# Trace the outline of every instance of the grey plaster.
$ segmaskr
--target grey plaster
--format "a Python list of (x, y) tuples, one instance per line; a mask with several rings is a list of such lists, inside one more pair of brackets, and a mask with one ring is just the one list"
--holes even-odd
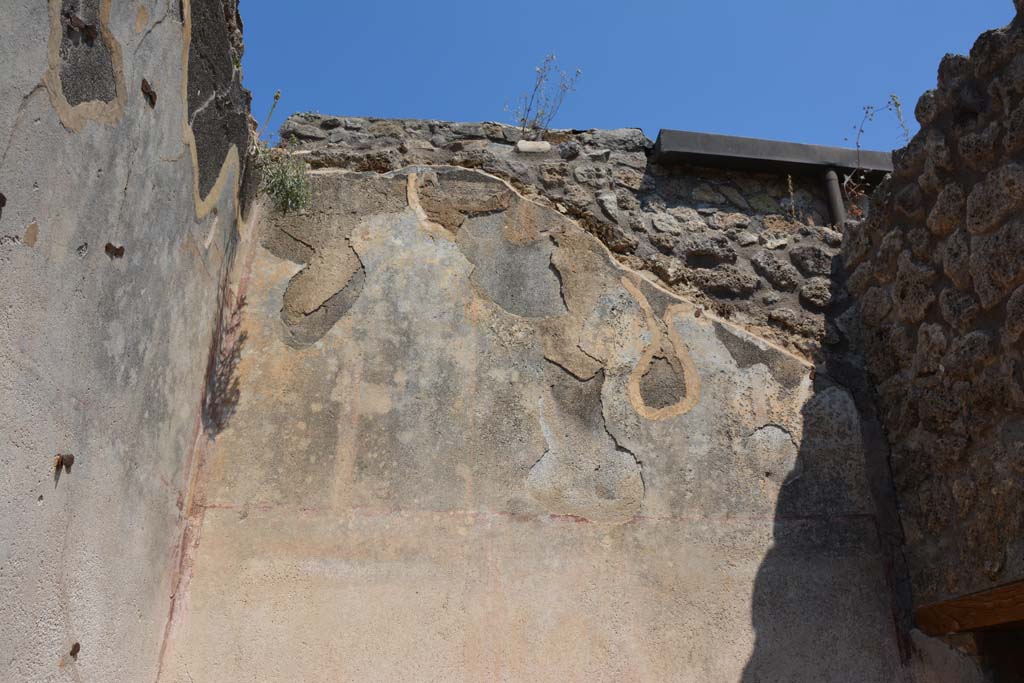
[[(0, 184), (7, 200), (0, 224), (0, 488), (0, 679), (7, 681), (143, 681), (155, 678), (175, 577), (191, 451), (196, 437), (206, 360), (230, 237), (235, 229), (234, 193), (229, 189), (216, 200), (216, 212), (198, 221), (191, 188), (195, 171), (183, 138), (184, 104), (176, 93), (182, 81), (183, 28), (170, 2), (146, 2), (149, 20), (136, 32), (137, 7), (114, 5), (108, 27), (122, 56), (124, 81), (137, 84), (144, 78), (166, 85), (154, 110), (134, 87), (119, 114), (116, 100), (103, 111), (86, 102), (78, 132), (65, 125), (53, 102), (60, 97), (39, 80), (47, 68), (52, 3), (13, 1), (0, 4), (0, 21), (6, 28), (0, 50)], [(74, 466), (55, 477), (54, 456), (73, 454)], [(109, 96), (86, 76), (82, 97)], [(109, 258), (103, 251), (108, 242), (124, 247), (122, 258)], [(77, 92), (79, 73), (71, 68), (60, 75), (75, 82), (67, 92)], [(94, 21), (86, 7), (82, 19)]]

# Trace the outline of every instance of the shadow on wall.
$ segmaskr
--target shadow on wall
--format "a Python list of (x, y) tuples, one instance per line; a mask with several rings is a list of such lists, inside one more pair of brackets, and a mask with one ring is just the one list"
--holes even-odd
[(209, 349), (202, 409), (203, 430), (212, 438), (224, 429), (236, 409), (240, 395), (240, 390), (237, 369), (247, 334), (241, 330), (242, 314), (246, 301), (241, 293), (236, 294), (227, 286), (225, 277), (218, 294), (218, 316)]
[(909, 583), (901, 549), (902, 537), (888, 463), (888, 447), (876, 413), (865, 369), (849, 340), (857, 336), (858, 319), (843, 295), (845, 277), (836, 257), (831, 280), (835, 305), (825, 318), (839, 333), (836, 343), (824, 346), (816, 361), (812, 395), (802, 408), (804, 424), (796, 462), (779, 494), (773, 526), (773, 546), (761, 563), (753, 590), (751, 612), (756, 641), (742, 678), (745, 683), (769, 681), (820, 680), (892, 681), (909, 656), (911, 619)]

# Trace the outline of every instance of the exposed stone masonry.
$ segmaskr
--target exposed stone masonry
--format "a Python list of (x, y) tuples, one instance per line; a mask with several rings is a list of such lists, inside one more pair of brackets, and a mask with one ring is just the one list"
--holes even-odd
[(921, 603), (976, 591), (1024, 577), (1024, 458), (1024, 345), (1024, 27), (1019, 13), (1011, 26), (981, 34), (968, 56), (946, 55), (938, 69), (938, 87), (921, 96), (915, 112), (922, 128), (907, 147), (894, 153), (895, 175), (875, 192), (869, 218), (848, 235), (844, 247), (844, 264), (853, 271), (848, 286), (860, 302), (868, 364), (875, 380), (892, 451), (892, 468), (899, 499), (916, 602)]
[(834, 341), (839, 331), (826, 325), (825, 314), (840, 295), (828, 279), (843, 235), (827, 225), (828, 215), (820, 178), (727, 171), (708, 168), (669, 168), (650, 162), (651, 141), (638, 129), (548, 132), (549, 152), (519, 153), (514, 146), (520, 138), (519, 128), (501, 124), (377, 119), (300, 114), (290, 117), (281, 130), (287, 146), (305, 155), (314, 168), (330, 167), (383, 172), (418, 164), (435, 166), (447, 164), (479, 169), (507, 180), (522, 193), (557, 209), (599, 237), (624, 265), (651, 272), (668, 287), (769, 338), (809, 354), (824, 340)]
[(59, 53), (61, 60), (60, 70), (62, 91), (69, 104), (73, 106), (92, 100), (110, 102), (116, 98), (117, 82), (107, 35), (102, 31), (100, 0), (62, 0), (60, 20), (62, 31)]
[(237, 3), (227, 0), (193, 0), (190, 5), (191, 19), (191, 34), (189, 46), (187, 94), (189, 126), (195, 138), (197, 157), (197, 187), (200, 198), (206, 198), (213, 189), (232, 146), (236, 149), (240, 162), (245, 158), (250, 133), (249, 118), (250, 93), (242, 87), (240, 61), (243, 49)]

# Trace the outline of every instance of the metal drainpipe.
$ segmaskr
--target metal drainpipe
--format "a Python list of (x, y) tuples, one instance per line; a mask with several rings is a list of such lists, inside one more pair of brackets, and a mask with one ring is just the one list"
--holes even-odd
[(842, 196), (837, 172), (833, 169), (829, 169), (825, 174), (826, 193), (831, 216), (834, 225), (841, 229), (846, 219), (846, 211)]

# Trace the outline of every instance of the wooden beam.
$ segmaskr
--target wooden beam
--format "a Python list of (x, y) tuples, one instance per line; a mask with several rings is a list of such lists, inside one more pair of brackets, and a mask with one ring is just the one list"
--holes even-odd
[(915, 609), (915, 619), (919, 628), (929, 636), (938, 636), (1024, 621), (1024, 579), (995, 588), (941, 602), (925, 605)]

